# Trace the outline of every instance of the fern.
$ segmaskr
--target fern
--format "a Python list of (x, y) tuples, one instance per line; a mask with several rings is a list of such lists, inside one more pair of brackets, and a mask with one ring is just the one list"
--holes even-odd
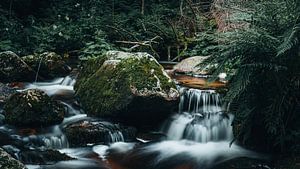
[[(199, 65), (200, 68), (208, 64), (217, 64), (218, 68), (214, 71), (215, 75), (222, 71), (226, 71), (229, 75), (229, 90), (224, 99), (230, 103), (229, 111), (235, 114), (234, 126), (236, 139), (242, 143), (253, 148), (260, 148), (271, 151), (291, 151), (289, 144), (293, 142), (291, 134), (300, 132), (299, 126), (297, 126), (300, 116), (297, 112), (297, 107), (300, 103), (300, 65), (300, 50), (299, 46), (300, 28), (299, 18), (300, 4), (293, 0), (282, 1), (278, 0), (271, 0), (269, 1), (260, 1), (253, 5), (252, 2), (237, 5), (241, 8), (248, 9), (239, 11), (230, 22), (239, 22), (243, 20), (248, 23), (249, 29), (240, 29), (229, 32), (215, 34), (215, 41), (220, 43), (214, 46), (209, 58)], [(246, 13), (241, 15), (241, 11)], [(251, 14), (251, 20), (248, 18)]]

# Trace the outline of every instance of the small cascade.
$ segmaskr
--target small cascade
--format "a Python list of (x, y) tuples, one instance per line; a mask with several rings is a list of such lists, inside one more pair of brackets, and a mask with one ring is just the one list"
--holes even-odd
[(60, 126), (56, 126), (53, 128), (53, 132), (51, 134), (47, 135), (42, 139), (45, 145), (45, 147), (49, 148), (56, 149), (68, 148), (69, 146), (68, 140), (59, 127)]
[(81, 114), (81, 110), (79, 109), (74, 108), (71, 104), (65, 102), (61, 102), (65, 107), (68, 114), (69, 115), (74, 115), (72, 116), (77, 115)]
[(222, 106), (220, 95), (213, 90), (201, 90), (197, 89), (181, 88), (180, 91), (181, 95), (180, 99), (179, 110), (180, 113), (187, 112), (195, 114), (200, 113), (206, 113), (204, 114), (220, 112), (222, 111), (221, 105)]
[(125, 140), (122, 132), (120, 131), (115, 131), (111, 132), (110, 130), (109, 134), (110, 138), (110, 142), (112, 143), (119, 142), (124, 142)]
[(27, 84), (25, 87), (25, 90), (30, 89), (39, 89), (45, 92), (50, 96), (59, 95), (65, 95), (69, 96), (74, 94), (74, 92), (73, 87), (76, 81), (77, 80), (73, 79), (69, 76), (68, 76), (64, 78), (58, 78), (50, 82), (39, 82)]
[(63, 79), (60, 84), (64, 86), (74, 86), (76, 82), (77, 81), (69, 76), (67, 76), (64, 78)]
[(22, 140), (26, 143), (29, 144), (32, 148), (41, 147), (47, 148), (56, 149), (68, 148), (69, 146), (68, 140), (57, 124), (56, 126), (52, 127), (49, 131), (44, 134), (32, 135), (25, 137), (24, 136)]
[(173, 140), (177, 140), (186, 139), (204, 143), (211, 141), (229, 141), (233, 139), (232, 128), (231, 124), (234, 118), (232, 114), (222, 113), (222, 104), (221, 100), (220, 95), (213, 90), (202, 90), (196, 89), (182, 88), (180, 89), (181, 95), (179, 107), (179, 113), (170, 118), (163, 126), (163, 132), (167, 133), (168, 139)]

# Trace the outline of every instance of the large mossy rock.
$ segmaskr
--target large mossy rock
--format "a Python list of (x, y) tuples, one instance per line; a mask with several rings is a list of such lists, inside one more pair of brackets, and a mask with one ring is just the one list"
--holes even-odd
[(62, 105), (55, 101), (50, 98), (47, 94), (42, 91), (34, 89), (30, 89), (25, 91), (13, 94), (7, 101), (4, 106), (5, 122), (12, 125), (16, 126), (25, 127), (33, 127), (48, 126), (62, 122), (63, 118), (64, 118), (65, 110)]
[(179, 95), (175, 84), (172, 80), (165, 72), (163, 68), (151, 55), (144, 53), (130, 53), (115, 51), (109, 51), (102, 58), (87, 62), (83, 70), (83, 74), (79, 76), (78, 81), (75, 86), (76, 94), (79, 98), (84, 108), (89, 115), (100, 117), (111, 117), (119, 119), (134, 125), (141, 124), (150, 124), (157, 123), (161, 120), (165, 119), (177, 106)]
[(0, 55), (0, 81), (3, 82), (25, 81), (31, 81), (35, 79), (35, 74), (36, 74), (31, 67), (30, 67), (18, 56), (14, 53), (10, 51), (5, 51), (7, 52), (1, 52)]
[(3, 169), (26, 169), (25, 165), (20, 162), (19, 161), (15, 159), (1, 148), (0, 149), (0, 168)]
[(42, 77), (47, 79), (52, 78), (54, 78), (60, 76), (64, 76), (70, 73), (71, 69), (66, 63), (63, 57), (53, 52), (45, 52), (41, 54), (31, 55), (30, 55), (22, 57), (23, 60)]

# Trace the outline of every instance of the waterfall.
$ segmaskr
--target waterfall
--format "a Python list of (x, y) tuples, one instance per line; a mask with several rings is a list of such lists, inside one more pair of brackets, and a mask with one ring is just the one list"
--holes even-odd
[(222, 112), (222, 107), (221, 96), (213, 90), (204, 90), (184, 88), (180, 88), (180, 92), (181, 94), (179, 108), (179, 113), (170, 118), (164, 125), (162, 129), (163, 132), (167, 133), (168, 139), (173, 140), (179, 140), (184, 139), (191, 140), (204, 143), (211, 141), (229, 141), (233, 139), (232, 128), (231, 124), (234, 118), (232, 114)]
[(50, 148), (60, 149), (64, 148), (68, 148), (69, 146), (69, 145), (68, 141), (66, 137), (61, 130), (59, 126), (54, 126), (53, 131), (54, 132), (47, 134), (49, 135), (45, 135), (42, 139), (44, 143), (45, 147)]
[(65, 95), (69, 96), (74, 94), (74, 92), (73, 87), (76, 81), (77, 80), (73, 79), (69, 76), (68, 76), (64, 78), (57, 78), (50, 82), (39, 82), (28, 84), (25, 86), (25, 90), (32, 89), (37, 89), (41, 90), (45, 92), (50, 96), (59, 95)]

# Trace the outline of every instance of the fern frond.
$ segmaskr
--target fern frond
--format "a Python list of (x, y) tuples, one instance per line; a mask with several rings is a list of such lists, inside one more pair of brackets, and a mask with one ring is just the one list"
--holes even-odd
[(277, 57), (285, 55), (287, 53), (295, 47), (299, 45), (300, 33), (300, 23), (298, 23), (290, 30), (289, 30), (287, 35), (284, 40), (284, 41), (278, 48)]

